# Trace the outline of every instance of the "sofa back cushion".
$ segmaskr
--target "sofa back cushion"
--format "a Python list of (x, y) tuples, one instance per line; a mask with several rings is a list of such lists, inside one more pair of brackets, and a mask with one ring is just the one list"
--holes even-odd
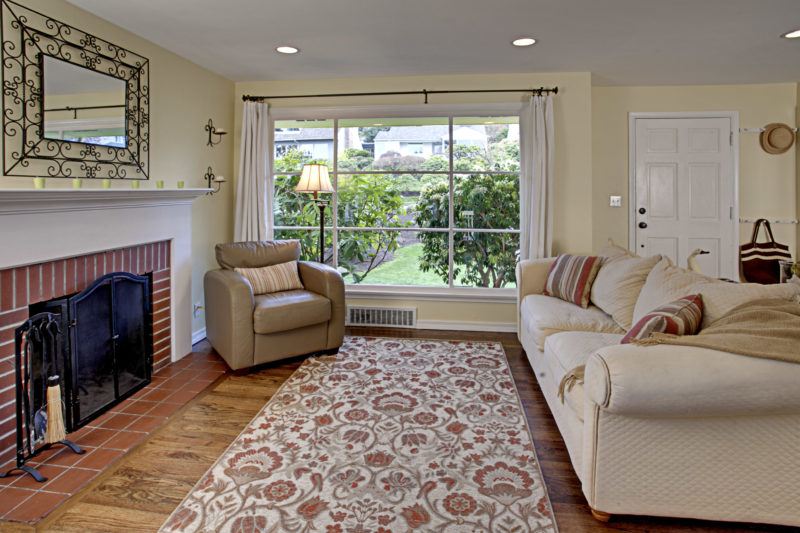
[(562, 254), (557, 257), (550, 270), (543, 291), (543, 295), (552, 296), (575, 304), (584, 308), (588, 307), (590, 293), (592, 284), (602, 263), (603, 258), (594, 256), (578, 256), (566, 254)]
[(274, 240), (272, 241), (251, 241), (226, 244), (217, 244), (215, 248), (217, 261), (222, 268), (231, 269), (238, 267), (247, 268), (253, 268), (299, 260), (300, 254), (300, 246), (298, 240)]
[[(674, 266), (669, 258), (663, 257), (653, 268), (648, 275), (637, 300), (632, 319), (633, 324), (637, 323), (654, 309), (679, 299), (688, 294), (701, 293), (694, 285), (704, 283), (717, 283), (727, 285), (727, 283), (714, 279), (692, 271)], [(707, 303), (706, 298), (703, 303)]]
[(800, 285), (789, 283), (766, 285), (755, 283), (712, 283), (697, 284), (692, 290), (702, 295), (704, 304), (704, 315), (702, 325), (703, 329), (736, 307), (755, 300), (766, 298), (775, 298), (798, 302), (800, 298)]
[(617, 324), (626, 330), (630, 329), (633, 323), (633, 316), (635, 306), (648, 275), (657, 263), (661, 260), (661, 256), (642, 258), (633, 255), (621, 254), (606, 260), (599, 270), (592, 286), (591, 293), (591, 302), (611, 316)]
[(621, 344), (626, 344), (635, 339), (646, 339), (656, 332), (678, 335), (694, 335), (700, 328), (703, 316), (703, 300), (699, 294), (693, 294), (654, 309), (636, 323), (621, 340)]

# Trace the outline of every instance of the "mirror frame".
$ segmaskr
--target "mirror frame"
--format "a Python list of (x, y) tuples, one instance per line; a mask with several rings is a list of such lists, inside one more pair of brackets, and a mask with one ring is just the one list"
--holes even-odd
[[(2, 85), (3, 173), (8, 176), (51, 177), (102, 179), (130, 179), (147, 180), (149, 172), (149, 61), (144, 57), (9, 0), (0, 0), (2, 21)], [(45, 55), (119, 79), (126, 83), (125, 106), (127, 147), (123, 148), (44, 138), (44, 59)]]

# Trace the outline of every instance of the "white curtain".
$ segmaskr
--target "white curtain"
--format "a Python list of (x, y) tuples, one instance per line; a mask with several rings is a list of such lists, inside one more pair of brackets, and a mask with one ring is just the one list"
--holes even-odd
[(529, 104), (523, 111), (520, 117), (520, 179), (521, 211), (520, 216), (521, 242), (520, 259), (542, 258), (552, 256), (553, 199), (553, 152), (554, 140), (552, 94), (532, 96)]
[(252, 102), (244, 102), (241, 136), (241, 149), (235, 211), (234, 241), (252, 241), (271, 240), (273, 236), (271, 209), (273, 203), (272, 150), (268, 125), (269, 121), (269, 107), (268, 103)]

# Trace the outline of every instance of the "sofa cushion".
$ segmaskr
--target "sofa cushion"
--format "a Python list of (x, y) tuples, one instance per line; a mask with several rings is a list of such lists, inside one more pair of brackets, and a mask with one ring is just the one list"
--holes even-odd
[(778, 298), (797, 302), (800, 297), (800, 285), (793, 283), (766, 285), (754, 283), (719, 283), (713, 282), (696, 285), (691, 292), (696, 292), (702, 295), (704, 306), (704, 314), (702, 328), (704, 328), (736, 307), (754, 300), (765, 298)]
[(610, 237), (607, 243), (598, 253), (598, 255), (604, 258), (604, 262), (613, 259), (624, 257), (639, 257), (635, 253), (623, 247), (616, 244)]
[(538, 294), (533, 294), (525, 297), (521, 302), (520, 311), (521, 320), (525, 320), (529, 330), (532, 334), (539, 350), (544, 350), (545, 341), (551, 334), (568, 331), (608, 333), (625, 334), (624, 330), (617, 325), (611, 317), (595, 306), (590, 306), (585, 309), (557, 298)]
[(300, 254), (299, 240), (275, 240), (273, 241), (251, 241), (226, 244), (219, 244), (215, 246), (216, 259), (222, 268), (231, 269), (238, 267), (252, 268), (299, 260)]
[(609, 259), (602, 265), (595, 278), (591, 291), (591, 301), (601, 309), (611, 316), (623, 329), (627, 330), (631, 329), (635, 305), (649, 273), (660, 260), (662, 256), (656, 256), (644, 258), (623, 254)]
[(247, 279), (251, 283), (254, 295), (297, 289), (303, 289), (304, 287), (300, 280), (298, 273), (297, 261), (290, 261), (285, 263), (253, 268), (243, 268), (237, 267), (233, 270)]
[(331, 316), (331, 304), (329, 299), (315, 293), (304, 290), (293, 290), (255, 296), (255, 306), (253, 314), (255, 334), (266, 334), (285, 331), (328, 321)]
[[(601, 348), (619, 343), (622, 334), (567, 331), (552, 335), (546, 340), (544, 351), (546, 360), (550, 369), (550, 378), (557, 386), (569, 371), (579, 366), (585, 365), (590, 356)], [(564, 391), (565, 402), (574, 412), (579, 419), (583, 420), (583, 383), (575, 383), (571, 388)]]
[(621, 340), (622, 344), (630, 343), (635, 339), (646, 339), (656, 332), (677, 335), (693, 335), (699, 330), (703, 317), (703, 300), (699, 294), (693, 294), (656, 308), (636, 323)]
[(560, 254), (552, 265), (544, 287), (543, 294), (556, 297), (566, 301), (571, 302), (584, 308), (588, 306), (591, 287), (603, 260), (601, 257), (591, 256), (577, 256), (566, 254)]
[(674, 266), (668, 257), (663, 257), (653, 268), (648, 275), (637, 300), (632, 319), (632, 323), (636, 323), (652, 310), (690, 294), (700, 293), (695, 286), (701, 283), (726, 283), (692, 271)]

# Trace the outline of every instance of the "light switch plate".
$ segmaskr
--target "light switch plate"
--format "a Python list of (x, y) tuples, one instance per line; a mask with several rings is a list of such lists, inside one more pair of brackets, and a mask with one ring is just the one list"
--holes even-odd
[(612, 195), (610, 197), (610, 207), (621, 207), (622, 205), (622, 196), (618, 196)]

